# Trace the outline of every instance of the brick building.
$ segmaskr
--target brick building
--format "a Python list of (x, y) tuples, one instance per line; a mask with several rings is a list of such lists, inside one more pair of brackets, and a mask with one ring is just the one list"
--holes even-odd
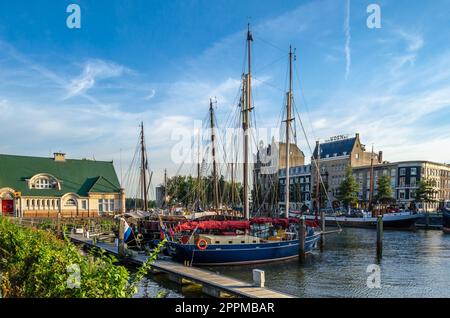
[[(356, 167), (370, 165), (372, 157), (375, 166), (382, 162), (382, 152), (374, 153), (367, 151), (365, 145), (361, 143), (359, 133), (355, 133), (355, 137), (349, 138), (342, 136), (333, 137), (329, 140), (323, 143), (316, 142), (316, 146), (313, 153), (313, 159), (319, 159), (320, 171), (321, 177), (324, 183), (328, 185), (328, 195), (331, 201), (337, 200), (336, 198), (340, 184), (345, 178), (346, 167), (349, 165), (352, 167)], [(311, 171), (313, 182), (313, 186), (315, 187), (317, 180), (316, 166), (313, 163)], [(320, 153), (318, 156), (318, 147), (320, 149)]]

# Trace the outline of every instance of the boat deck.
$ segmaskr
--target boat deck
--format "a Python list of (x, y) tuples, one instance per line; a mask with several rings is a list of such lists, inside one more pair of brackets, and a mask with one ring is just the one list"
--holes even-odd
[[(237, 297), (252, 298), (293, 298), (294, 296), (283, 293), (263, 287), (257, 287), (245, 282), (214, 273), (210, 271), (193, 267), (188, 267), (170, 260), (156, 260), (152, 265), (152, 269), (169, 274), (179, 280), (180, 284), (184, 280), (186, 280), (203, 286), (203, 291), (211, 296), (220, 297), (224, 294)], [(73, 234), (69, 236), (73, 242), (86, 244), (89, 247), (97, 247), (117, 256), (118, 254), (118, 247), (104, 242), (98, 242), (94, 244), (92, 239), (88, 239), (80, 235)], [(135, 253), (129, 260), (134, 263), (139, 265), (143, 263), (147, 260), (147, 256)]]

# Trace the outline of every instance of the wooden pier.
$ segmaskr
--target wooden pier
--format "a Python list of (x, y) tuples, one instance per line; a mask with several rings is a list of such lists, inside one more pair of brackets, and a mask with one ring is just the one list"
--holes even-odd
[[(264, 287), (260, 287), (235, 279), (231, 278), (206, 270), (193, 267), (188, 267), (170, 260), (156, 260), (152, 265), (152, 270), (159, 272), (163, 272), (168, 274), (170, 279), (180, 284), (186, 282), (190, 282), (201, 285), (204, 293), (214, 297), (224, 297), (229, 296), (249, 298), (294, 298), (294, 296), (269, 289)], [(81, 235), (73, 234), (69, 238), (76, 243), (82, 243), (90, 247), (97, 247), (117, 256), (118, 254), (118, 247), (102, 242), (98, 242), (94, 243), (92, 239), (87, 239)], [(142, 264), (147, 260), (147, 256), (135, 253), (127, 260), (138, 265)]]

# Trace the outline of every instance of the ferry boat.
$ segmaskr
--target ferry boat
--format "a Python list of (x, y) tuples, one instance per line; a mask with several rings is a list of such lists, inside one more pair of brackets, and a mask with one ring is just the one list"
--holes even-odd
[(450, 200), (444, 202), (443, 211), (443, 229), (444, 233), (449, 234), (450, 234)]
[[(377, 217), (372, 215), (370, 212), (361, 212), (360, 215), (352, 215), (330, 216), (332, 215), (325, 216), (326, 225), (331, 226), (356, 227), (371, 228), (376, 228), (377, 221)], [(387, 229), (409, 229), (414, 228), (416, 222), (424, 217), (423, 213), (418, 213), (406, 211), (406, 212), (387, 213), (383, 215), (383, 227)], [(305, 215), (306, 220), (315, 220), (317, 216), (311, 215)], [(320, 221), (320, 216), (318, 218)]]

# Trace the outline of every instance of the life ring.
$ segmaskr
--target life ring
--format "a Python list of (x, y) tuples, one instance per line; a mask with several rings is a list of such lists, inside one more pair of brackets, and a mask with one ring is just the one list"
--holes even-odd
[(197, 248), (201, 250), (205, 250), (207, 248), (208, 244), (206, 240), (204, 239), (200, 239), (199, 241), (198, 239), (197, 245), (196, 243)]

